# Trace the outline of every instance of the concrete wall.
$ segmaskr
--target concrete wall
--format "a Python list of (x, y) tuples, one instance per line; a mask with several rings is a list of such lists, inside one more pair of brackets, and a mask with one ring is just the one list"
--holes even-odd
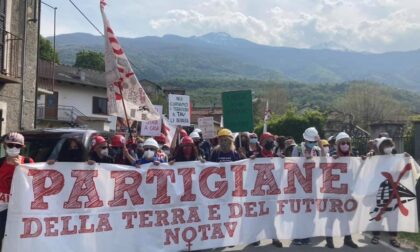
[[(93, 114), (92, 111), (93, 97), (98, 97), (107, 98), (106, 89), (102, 88), (97, 88), (93, 87), (83, 86), (75, 84), (56, 83), (54, 88), (57, 93), (58, 91), (58, 105), (65, 106), (73, 106), (85, 115), (91, 117), (97, 117), (106, 118), (111, 123), (101, 123), (104, 125), (102, 129), (107, 131), (111, 130), (115, 130), (116, 126), (116, 116), (107, 116), (99, 114)], [(88, 124), (91, 128), (98, 129), (100, 128), (99, 122), (92, 122)], [(45, 104), (45, 95), (41, 95), (38, 100), (38, 104)], [(42, 127), (42, 124), (38, 125)]]
[[(38, 41), (38, 30), (39, 22), (27, 22), (28, 19), (32, 19), (34, 12), (38, 10), (33, 8), (37, 1), (28, 1), (27, 7), (24, 0), (9, 0), (7, 8), (6, 28), (10, 32), (24, 39), (23, 42), (24, 54), (22, 82), (16, 84), (12, 83), (0, 84), (0, 99), (3, 107), (6, 107), (7, 113), (3, 115), (6, 120), (3, 126), (5, 132), (16, 131), (27, 129), (32, 129), (34, 126), (35, 112), (35, 103), (36, 91), (35, 93)], [(26, 9), (26, 18), (24, 15)], [(34, 4), (31, 6), (28, 4)]]

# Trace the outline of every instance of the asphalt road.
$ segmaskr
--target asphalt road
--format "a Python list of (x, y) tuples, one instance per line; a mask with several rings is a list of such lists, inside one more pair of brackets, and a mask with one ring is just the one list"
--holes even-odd
[(325, 247), (326, 243), (324, 239), (320, 238), (312, 238), (312, 244), (305, 246), (297, 246), (291, 245), (291, 240), (282, 240), (283, 248), (278, 248), (271, 245), (271, 240), (263, 240), (260, 246), (256, 247), (251, 245), (247, 246), (237, 246), (233, 248), (229, 248), (208, 250), (203, 250), (206, 252), (232, 251), (255, 252), (271, 252), (284, 250), (285, 251), (292, 252), (296, 251), (303, 252), (331, 251), (356, 252), (354, 251), (363, 252), (383, 252), (387, 251), (396, 252), (411, 252), (418, 251), (413, 248), (408, 247), (404, 244), (402, 244), (402, 247), (398, 249), (390, 246), (388, 242), (388, 238), (386, 234), (382, 234), (380, 244), (376, 245), (372, 245), (370, 242), (371, 237), (368, 235), (353, 235), (353, 240), (359, 245), (359, 249), (354, 249), (343, 245), (343, 238), (334, 238), (334, 244), (337, 249), (330, 249)]

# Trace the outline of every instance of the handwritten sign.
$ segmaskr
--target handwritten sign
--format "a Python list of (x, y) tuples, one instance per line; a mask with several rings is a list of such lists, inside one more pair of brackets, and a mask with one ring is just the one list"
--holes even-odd
[(174, 95), (170, 94), (169, 97), (169, 122), (171, 125), (182, 126), (190, 126), (190, 97), (186, 95)]

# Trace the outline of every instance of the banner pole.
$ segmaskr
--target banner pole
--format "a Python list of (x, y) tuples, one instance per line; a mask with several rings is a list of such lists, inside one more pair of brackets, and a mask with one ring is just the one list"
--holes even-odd
[(120, 83), (118, 86), (120, 93), (123, 107), (126, 121), (128, 129), (129, 135), (129, 139), (132, 140), (133, 140), (133, 138), (131, 128), (130, 126), (128, 117), (126, 108), (123, 95), (122, 93), (122, 89)]

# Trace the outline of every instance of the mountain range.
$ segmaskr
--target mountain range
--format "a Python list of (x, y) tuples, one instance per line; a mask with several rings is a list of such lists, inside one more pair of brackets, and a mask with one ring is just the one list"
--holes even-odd
[[(202, 36), (183, 37), (174, 35), (166, 35), (161, 37), (151, 36), (136, 38), (128, 38), (120, 37), (119, 40), (132, 63), (139, 79), (147, 79), (158, 82), (167, 81), (173, 79), (248, 79), (278, 81), (295, 81), (305, 83), (338, 83), (355, 80), (365, 80), (379, 82), (390, 86), (412, 90), (420, 91), (420, 50), (401, 52), (390, 52), (381, 54), (350, 51), (331, 42), (308, 49), (301, 49), (285, 47), (277, 47), (257, 44), (247, 40), (233, 37), (225, 33), (210, 33)], [(56, 47), (62, 64), (74, 64), (76, 53), (81, 50), (90, 50), (104, 52), (104, 37), (83, 33), (62, 34), (56, 37)]]

